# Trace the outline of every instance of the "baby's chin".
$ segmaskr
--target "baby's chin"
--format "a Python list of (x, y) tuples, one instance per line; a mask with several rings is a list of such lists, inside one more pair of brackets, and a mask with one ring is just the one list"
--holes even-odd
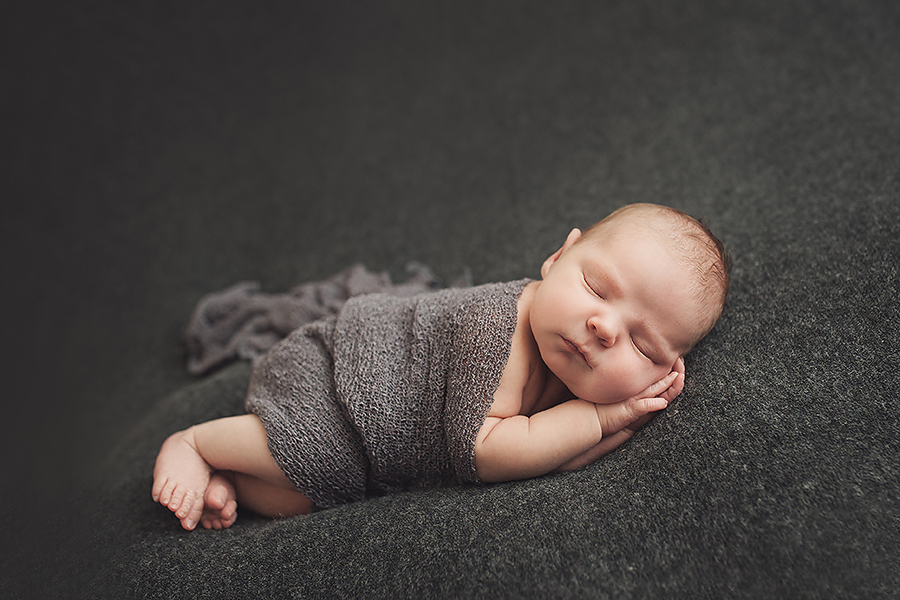
[(607, 405), (622, 402), (638, 394), (649, 386), (649, 385), (633, 391), (620, 391), (616, 392), (605, 390), (599, 393), (593, 390), (585, 389), (580, 395), (572, 385), (567, 387), (573, 395), (578, 398), (596, 404)]
[(610, 395), (610, 394), (592, 392), (589, 390), (584, 390), (579, 394), (571, 385), (569, 388), (570, 392), (577, 398), (596, 404), (606, 405), (613, 404), (626, 400), (629, 396)]
[(604, 398), (596, 399), (598, 398), (582, 398), (585, 400), (594, 404), (606, 405), (615, 404), (626, 400), (629, 396), (624, 397), (610, 399)]

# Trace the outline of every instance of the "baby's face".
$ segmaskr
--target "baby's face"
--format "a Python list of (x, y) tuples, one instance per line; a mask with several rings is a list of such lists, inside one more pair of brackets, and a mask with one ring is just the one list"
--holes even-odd
[(573, 230), (560, 252), (550, 257), (542, 270), (543, 280), (537, 290), (530, 311), (531, 327), (544, 362), (576, 397), (595, 403), (612, 403), (634, 396), (669, 373), (677, 359), (683, 354), (701, 326), (702, 310), (687, 285), (690, 270), (676, 262), (662, 246), (657, 236), (628, 222), (616, 225), (615, 236), (599, 233), (577, 243), (581, 233)]

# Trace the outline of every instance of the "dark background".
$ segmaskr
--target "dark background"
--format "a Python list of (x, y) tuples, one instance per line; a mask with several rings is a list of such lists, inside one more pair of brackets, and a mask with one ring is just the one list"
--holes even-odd
[[(623, 204), (640, 201), (665, 203), (707, 218), (736, 258), (731, 303), (715, 333), (692, 356), (692, 391), (651, 430), (672, 452), (660, 472), (688, 471), (670, 492), (680, 510), (709, 517), (709, 550), (696, 551), (695, 578), (678, 579), (663, 568), (636, 584), (622, 574), (604, 587), (577, 569), (564, 581), (538, 569), (543, 592), (613, 596), (643, 591), (697, 597), (728, 581), (727, 594), (889, 595), (898, 582), (898, 262), (900, 258), (900, 11), (894, 2), (678, 2), (279, 2), (250, 7), (207, 1), (182, 4), (87, 2), (4, 8), (0, 41), (2, 133), (2, 278), (6, 309), (2, 449), (3, 579), (10, 595), (69, 588), (67, 562), (92, 537), (93, 515), (121, 502), (101, 468), (162, 399), (195, 381), (185, 373), (182, 334), (200, 296), (250, 278), (272, 293), (330, 275), (358, 261), (401, 280), (408, 261), (427, 263), (447, 282), (469, 269), (476, 283), (538, 275), (539, 266), (574, 226), (585, 227)], [(615, 551), (592, 546), (578, 561), (617, 561)], [(667, 518), (647, 537), (698, 523)], [(652, 502), (620, 508), (648, 514), (665, 507)], [(494, 565), (495, 582), (524, 579)]]

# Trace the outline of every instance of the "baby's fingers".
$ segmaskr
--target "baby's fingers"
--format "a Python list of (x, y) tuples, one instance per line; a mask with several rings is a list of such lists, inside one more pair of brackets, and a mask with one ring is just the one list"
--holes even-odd
[(643, 398), (632, 401), (633, 405), (632, 414), (636, 415), (634, 421), (649, 414), (665, 409), (668, 405), (668, 401), (663, 397), (655, 397), (653, 398)]
[(628, 427), (633, 430), (639, 429), (636, 423), (644, 424), (646, 416), (665, 408), (669, 402), (663, 397), (645, 398), (639, 398), (635, 397), (612, 405), (598, 405), (597, 409), (601, 424), (601, 428), (604, 437)]
[(640, 393), (635, 396), (635, 398), (648, 398), (659, 397), (673, 385), (679, 377), (679, 373), (673, 370), (667, 375), (658, 381), (652, 384)]
[(664, 398), (669, 402), (673, 401), (683, 390), (684, 388), (685, 377), (683, 372), (679, 372), (672, 383), (660, 396)]
[(683, 391), (684, 383), (685, 367), (683, 358), (679, 357), (674, 364), (671, 371), (663, 378), (647, 387), (647, 388), (635, 396), (635, 398), (642, 398), (663, 397), (670, 402)]

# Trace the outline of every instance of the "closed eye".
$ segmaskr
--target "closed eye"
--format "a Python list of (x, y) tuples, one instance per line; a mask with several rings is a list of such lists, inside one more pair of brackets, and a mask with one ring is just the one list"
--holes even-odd
[(660, 363), (655, 359), (645, 350), (632, 338), (632, 344), (639, 354), (658, 365)]
[(595, 295), (602, 299), (603, 298), (603, 294), (599, 286), (585, 275), (583, 273), (583, 279), (586, 287)]
[(635, 342), (633, 338), (632, 339), (632, 343), (637, 352), (646, 358), (650, 358), (644, 350)]

